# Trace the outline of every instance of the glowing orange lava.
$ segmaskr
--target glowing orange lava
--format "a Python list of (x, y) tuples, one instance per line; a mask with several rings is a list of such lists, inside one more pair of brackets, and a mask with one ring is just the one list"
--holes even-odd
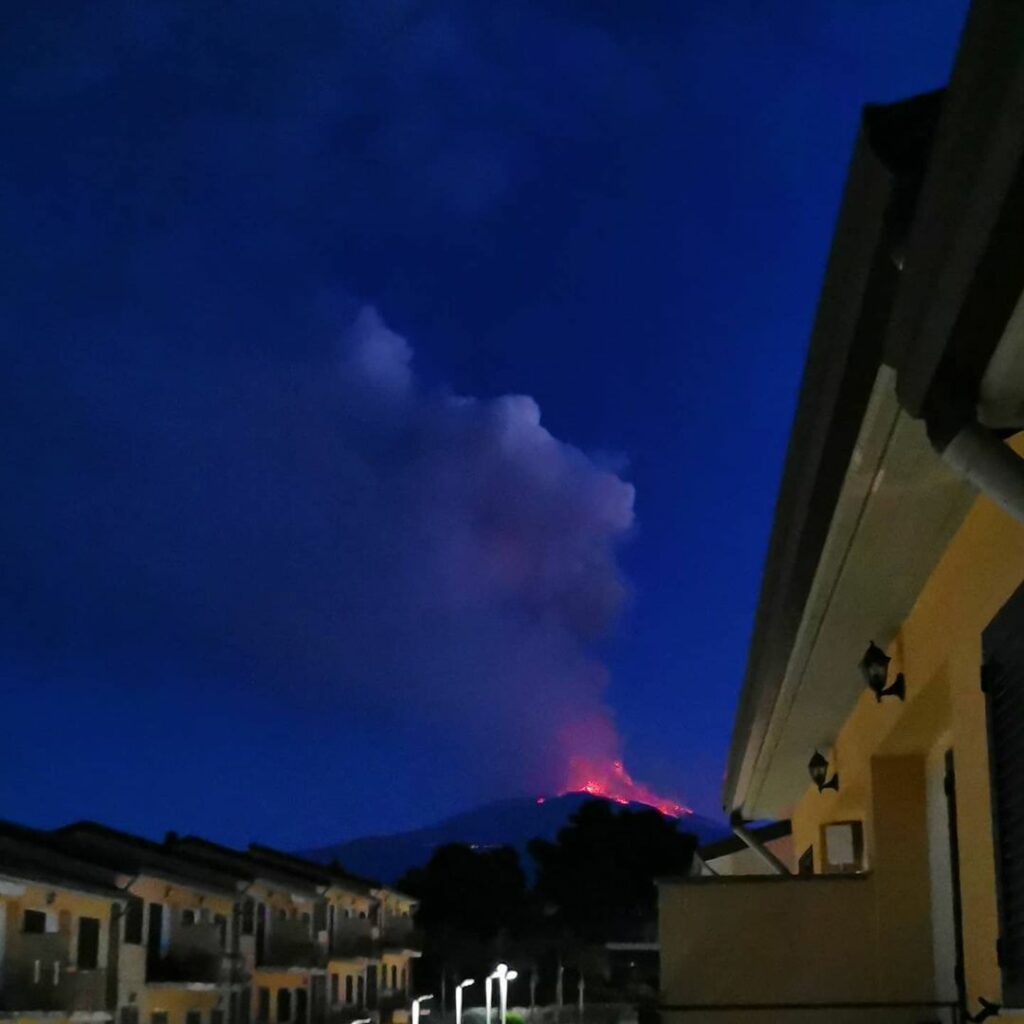
[(608, 799), (622, 804), (639, 803), (656, 809), (666, 816), (679, 817), (692, 814), (693, 810), (668, 798), (659, 795), (646, 785), (633, 780), (620, 761), (603, 762), (596, 759), (576, 757), (570, 761), (568, 783), (559, 795), (580, 792)]

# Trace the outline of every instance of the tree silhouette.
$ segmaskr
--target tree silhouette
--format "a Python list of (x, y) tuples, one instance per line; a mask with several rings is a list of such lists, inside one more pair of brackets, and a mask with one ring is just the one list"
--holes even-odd
[(696, 845), (695, 837), (678, 831), (676, 822), (653, 810), (615, 810), (609, 802), (597, 800), (584, 804), (552, 842), (536, 838), (527, 847), (537, 866), (535, 893), (554, 923), (586, 942), (601, 942), (613, 939), (640, 938), (653, 927), (657, 910), (656, 877), (688, 872)]

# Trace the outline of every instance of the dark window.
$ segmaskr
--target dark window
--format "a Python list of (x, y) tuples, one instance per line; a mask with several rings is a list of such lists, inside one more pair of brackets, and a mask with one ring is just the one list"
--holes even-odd
[(803, 875), (813, 875), (814, 869), (813, 846), (807, 848), (798, 860), (798, 874)]
[(80, 917), (78, 931), (77, 965), (79, 969), (95, 969), (98, 965), (100, 923), (99, 919), (90, 917)]
[(239, 1015), (239, 1024), (251, 1024), (251, 989), (248, 987), (244, 987), (241, 992)]
[(185, 1024), (202, 1024), (202, 1013), (198, 1010), (187, 1010), (185, 1017)]
[(351, 975), (347, 974), (345, 977), (345, 1000), (346, 1004), (351, 1004), (353, 1001), (353, 979)]
[(337, 1004), (339, 999), (339, 975), (333, 972), (330, 976), (330, 1000), (332, 1005)]
[(224, 1011), (221, 1009), (212, 1009), (210, 1013), (210, 1024), (224, 1024)]
[(157, 1011), (152, 1013), (151, 1012), (150, 1020), (151, 1024), (168, 1024), (168, 1013), (165, 1011)]
[(150, 903), (149, 910), (146, 946), (147, 946), (147, 972), (152, 971), (160, 957), (162, 938), (163, 906), (158, 903)]
[(139, 1011), (137, 1006), (127, 1006), (121, 1008), (119, 1012), (119, 1024), (139, 1024)]
[(303, 988), (299, 988), (295, 990), (295, 1018), (296, 1024), (306, 1024), (308, 1016), (308, 992)]
[(365, 979), (363, 974), (360, 974), (357, 979), (357, 1001), (359, 1006), (362, 1007), (365, 1002)]
[(125, 944), (141, 944), (143, 935), (144, 900), (136, 896), (129, 896), (125, 913), (124, 940)]
[(218, 930), (221, 948), (226, 950), (227, 946), (227, 919), (224, 915), (216, 914), (213, 919), (213, 921)]
[(270, 1020), (270, 990), (266, 987), (261, 987), (258, 989), (257, 1010), (257, 1020), (264, 1024)]
[(237, 992), (231, 992), (229, 996), (229, 1003), (228, 1024), (239, 1024), (239, 1001)]
[(397, 977), (397, 966), (392, 964), (391, 969), (391, 987), (395, 990), (398, 986)]
[(1024, 744), (1019, 740), (1024, 721), (1024, 587), (1020, 587), (987, 627), (983, 635), (984, 670), (983, 683), (987, 698), (990, 762), (999, 918), (998, 960), (1002, 971), (1002, 1002), (1015, 1007), (1024, 1001)]
[(326, 900), (320, 899), (315, 902), (313, 913), (313, 923), (314, 931), (318, 932), (324, 930), (327, 926), (328, 909)]
[(34, 910), (25, 910), (23, 914), (22, 932), (29, 934), (41, 934), (45, 933), (46, 927), (46, 916), (45, 912)]
[(291, 1021), (292, 1011), (292, 998), (291, 991), (286, 988), (280, 988), (277, 993), (276, 1008), (277, 1018), (277, 1024), (286, 1024)]
[(186, 909), (182, 911), (181, 919), (183, 925), (189, 926), (194, 925), (196, 918), (195, 912), (191, 909)]
[(407, 968), (403, 966), (401, 973), (401, 988), (403, 992), (407, 989)]
[(256, 920), (255, 955), (257, 965), (261, 965), (264, 961), (266, 937), (267, 919), (267, 910), (265, 904), (261, 903), (257, 906)]
[(255, 909), (254, 901), (250, 898), (246, 898), (242, 904), (241, 926), (242, 934), (248, 935), (252, 935), (254, 931)]

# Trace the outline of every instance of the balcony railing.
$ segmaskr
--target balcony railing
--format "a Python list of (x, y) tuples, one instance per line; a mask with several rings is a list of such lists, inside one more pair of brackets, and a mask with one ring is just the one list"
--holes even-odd
[(422, 934), (415, 928), (411, 918), (401, 917), (384, 918), (380, 932), (381, 944), (387, 948), (396, 948), (417, 950), (422, 948)]
[(901, 916), (902, 907), (874, 875), (765, 876), (700, 878), (660, 886), (661, 1024), (831, 1024), (914, 1024), (923, 1019), (948, 1022), (954, 1019), (954, 1006), (937, 999), (933, 983), (928, 920)]
[(310, 924), (297, 920), (273, 920), (258, 966), (293, 967), (315, 968), (326, 966), (326, 952), (314, 940), (310, 932)]
[(25, 963), (20, 958), (14, 963), (10, 957), (5, 967), (5, 980), (0, 995), (0, 1010), (10, 1012), (58, 1012), (68, 1015), (78, 1012), (91, 1013), (107, 1009), (107, 972), (103, 969), (80, 970), (67, 968), (62, 961), (42, 960)]
[(409, 1003), (409, 996), (404, 990), (400, 989), (385, 988), (378, 991), (377, 1008), (382, 1011), (386, 1012), (401, 1008), (407, 1007)]
[(377, 930), (369, 919), (344, 918), (336, 923), (334, 931), (328, 934), (328, 952), (332, 957), (373, 957), (377, 950)]
[(146, 979), (148, 983), (225, 984), (244, 980), (242, 957), (224, 952), (220, 926), (209, 922), (198, 922), (190, 925), (178, 924), (172, 928), (168, 949), (162, 956), (151, 958), (147, 964)]

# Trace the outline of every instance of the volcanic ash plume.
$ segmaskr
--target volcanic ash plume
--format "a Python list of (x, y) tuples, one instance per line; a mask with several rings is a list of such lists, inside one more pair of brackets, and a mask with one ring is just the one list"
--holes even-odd
[[(413, 371), (411, 347), (367, 307), (347, 322), (340, 345), (294, 338), (278, 345), (225, 345), (219, 350), (125, 346), (117, 363), (71, 348), (22, 384), (35, 421), (52, 425), (12, 440), (33, 452), (33, 488), (9, 479), (11, 578), (26, 580), (3, 628), (24, 661), (45, 657), (58, 638), (79, 666), (92, 659), (108, 681), (122, 662), (128, 692), (159, 678), (174, 678), (183, 706), (218, 682), (235, 692), (314, 707), (326, 742), (336, 751), (339, 778), (385, 778), (374, 799), (396, 786), (427, 797), (442, 790), (460, 799), (556, 788), (572, 754), (615, 755), (617, 742), (605, 700), (606, 672), (589, 647), (608, 630), (626, 598), (615, 550), (632, 526), (633, 487), (545, 429), (535, 400), (518, 394), (483, 401), (424, 388)], [(74, 517), (46, 496), (59, 491), (70, 462), (80, 469)], [(57, 573), (47, 558), (75, 562), (73, 580), (58, 591), (43, 585)], [(73, 453), (47, 446), (73, 410)], [(564, 742), (579, 722), (589, 739), (574, 747)], [(428, 747), (430, 765), (407, 760)], [(290, 743), (280, 742), (275, 756), (286, 763)]]

